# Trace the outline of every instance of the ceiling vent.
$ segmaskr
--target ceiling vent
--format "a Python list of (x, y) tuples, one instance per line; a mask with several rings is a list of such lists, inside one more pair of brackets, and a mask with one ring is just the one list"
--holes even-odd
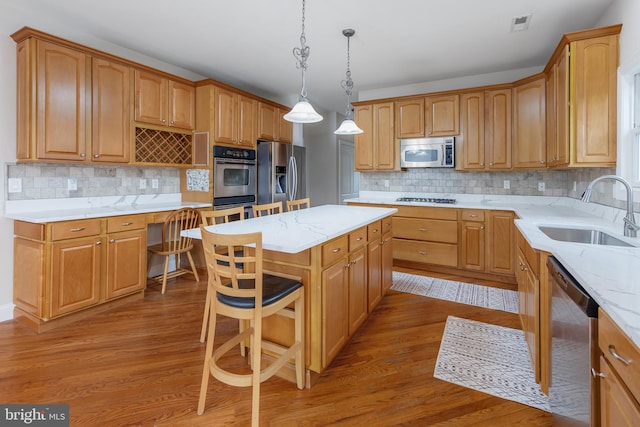
[(530, 21), (531, 21), (531, 14), (527, 15), (523, 15), (512, 18), (511, 27), (511, 32), (513, 32), (524, 31), (528, 29)]

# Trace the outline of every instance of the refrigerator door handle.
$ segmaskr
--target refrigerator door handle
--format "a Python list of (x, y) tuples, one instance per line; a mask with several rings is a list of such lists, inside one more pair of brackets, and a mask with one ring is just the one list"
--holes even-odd
[(289, 164), (287, 176), (287, 184), (288, 188), (287, 191), (289, 200), (294, 200), (296, 194), (297, 188), (297, 167), (296, 160), (294, 156), (290, 156), (289, 160)]

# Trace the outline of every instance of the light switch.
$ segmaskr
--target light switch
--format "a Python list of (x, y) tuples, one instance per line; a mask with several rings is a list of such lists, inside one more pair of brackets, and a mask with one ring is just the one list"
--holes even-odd
[(152, 188), (154, 189), (158, 189), (159, 187), (159, 183), (158, 179), (152, 179)]
[(545, 182), (538, 182), (538, 191), (543, 192), (545, 191)]
[(8, 193), (18, 193), (22, 192), (22, 182), (21, 178), (9, 178), (8, 181)]
[(73, 177), (72, 178), (68, 178), (68, 191), (77, 191), (77, 178)]

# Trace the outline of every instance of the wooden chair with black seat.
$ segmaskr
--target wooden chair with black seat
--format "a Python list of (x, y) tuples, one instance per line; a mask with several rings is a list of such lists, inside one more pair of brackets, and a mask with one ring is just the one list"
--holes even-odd
[[(242, 387), (252, 386), (252, 426), (259, 426), (260, 384), (275, 374), (287, 363), (294, 360), (296, 384), (299, 389), (303, 389), (305, 384), (304, 332), (304, 288), (299, 277), (285, 277), (280, 273), (276, 275), (263, 269), (262, 232), (255, 233), (224, 235), (211, 232), (201, 226), (202, 239), (209, 279), (211, 311), (209, 315), (209, 329), (197, 412), (200, 416), (204, 412), (209, 379), (210, 375), (228, 385)], [(277, 314), (293, 320), (294, 330), (291, 346), (287, 347), (263, 339), (262, 332), (263, 327), (262, 318)], [(249, 341), (251, 373), (238, 373), (223, 368), (218, 361), (233, 348)], [(218, 315), (228, 316), (249, 323), (246, 328), (224, 343), (215, 342), (216, 320)], [(266, 367), (262, 366), (262, 351), (268, 351), (273, 361)], [(236, 256), (239, 248), (244, 249), (241, 257)], [(227, 249), (221, 254), (217, 249), (222, 247)], [(236, 268), (241, 263), (245, 269)]]
[[(201, 211), (202, 225), (207, 226), (223, 223), (226, 223), (239, 220), (244, 220), (244, 206), (238, 206), (238, 207), (206, 211)], [(204, 342), (206, 335), (210, 305), (210, 299), (209, 297), (210, 287), (207, 287), (207, 293), (201, 331), (200, 342)], [(244, 356), (244, 349), (242, 349), (242, 353)]]
[(309, 208), (310, 206), (310, 198), (301, 198), (303, 199), (289, 200), (286, 203), (287, 207), (287, 211), (291, 211)]
[(258, 217), (275, 214), (282, 213), (283, 211), (283, 205), (281, 201), (276, 202), (257, 205), (252, 205), (253, 215), (254, 217)]
[[(165, 257), (163, 274), (151, 277), (151, 279), (162, 283), (162, 294), (165, 294), (167, 279), (174, 278), (188, 273), (192, 273), (196, 281), (200, 280), (191, 253), (193, 246), (193, 242), (192, 238), (181, 235), (182, 230), (197, 228), (200, 223), (200, 214), (196, 209), (190, 208), (185, 208), (175, 211), (167, 217), (163, 225), (162, 232), (162, 239), (161, 243), (152, 245), (147, 248), (150, 255), (148, 262), (147, 276), (149, 275), (153, 262), (154, 257), (157, 255)], [(180, 258), (180, 254), (186, 254), (191, 268), (190, 270), (181, 267)], [(169, 261), (172, 256), (175, 258), (175, 271), (168, 272), (169, 265)]]

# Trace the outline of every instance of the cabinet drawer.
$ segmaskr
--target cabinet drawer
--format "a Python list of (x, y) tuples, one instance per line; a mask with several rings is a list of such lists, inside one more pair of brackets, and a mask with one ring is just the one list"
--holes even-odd
[(458, 209), (433, 207), (411, 206), (406, 206), (394, 205), (393, 207), (399, 209), (395, 216), (402, 217), (426, 218), (433, 219), (439, 219), (457, 221), (458, 219)]
[[(640, 400), (640, 372), (640, 351), (626, 335), (602, 309), (599, 309), (598, 330), (598, 338), (599, 346), (605, 357), (613, 367), (623, 381), (637, 400)], [(630, 362), (627, 364), (615, 357), (614, 354)]]
[(379, 220), (368, 225), (367, 227), (367, 231), (368, 241), (371, 241), (377, 238), (379, 238), (382, 234), (382, 222)]
[(389, 233), (392, 229), (393, 217), (389, 216), (384, 218), (381, 221), (382, 230), (382, 234)]
[(107, 232), (110, 233), (130, 230), (137, 229), (141, 229), (146, 227), (146, 219), (144, 215), (130, 215), (126, 216), (111, 217), (107, 219)]
[(345, 235), (322, 245), (322, 268), (330, 265), (334, 262), (342, 257), (346, 256), (348, 253), (348, 249), (349, 237)]
[(101, 234), (101, 219), (92, 219), (90, 220), (81, 220), (69, 222), (56, 222), (51, 225), (51, 240), (54, 241), (89, 236)]
[(458, 263), (458, 250), (457, 245), (453, 244), (430, 242), (425, 242), (399, 239), (393, 238), (393, 258), (395, 259), (419, 262), (453, 267), (457, 267)]
[(461, 211), (461, 219), (464, 221), (484, 221), (485, 219), (485, 214), (484, 210), (477, 210), (465, 209)]
[(458, 243), (458, 223), (454, 221), (428, 219), (410, 218), (405, 218), (393, 217), (393, 234), (396, 238), (449, 243)]
[(367, 227), (363, 227), (350, 233), (349, 234), (349, 253), (357, 248), (362, 246), (367, 243)]

